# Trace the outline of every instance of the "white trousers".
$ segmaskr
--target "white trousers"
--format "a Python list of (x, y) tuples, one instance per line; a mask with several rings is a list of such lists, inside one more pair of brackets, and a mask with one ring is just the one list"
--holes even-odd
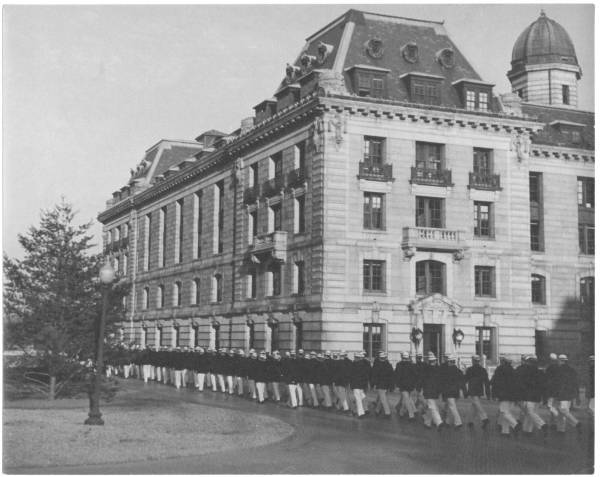
[(408, 412), (409, 417), (412, 419), (417, 411), (416, 407), (410, 395), (410, 391), (401, 391), (401, 396), (396, 408), (397, 411), (401, 416)]
[(346, 389), (344, 386), (339, 386), (339, 385), (334, 387), (336, 395), (337, 395), (338, 403), (341, 407), (343, 411), (348, 411), (349, 409), (348, 399)]
[(148, 379), (152, 379), (154, 378), (153, 374), (153, 368), (152, 366), (148, 364), (144, 364), (142, 367), (142, 373), (144, 382), (148, 383)]
[(559, 406), (558, 410), (559, 414), (557, 425), (557, 430), (563, 433), (566, 429), (566, 423), (568, 422), (574, 427), (580, 422), (570, 413), (571, 401), (559, 401)]
[(511, 405), (511, 401), (500, 401), (499, 406), (499, 423), (501, 426), (501, 432), (504, 434), (510, 434), (510, 428), (517, 426), (517, 421), (513, 415), (510, 409)]
[(471, 408), (470, 406), (471, 411), (469, 419), (469, 422), (474, 422), (476, 417), (478, 417), (482, 421), (488, 418), (487, 414), (482, 406), (481, 401), (479, 396), (470, 396), (469, 399), (471, 403)]
[(380, 412), (381, 408), (383, 408), (384, 414), (387, 416), (391, 415), (391, 411), (387, 395), (387, 389), (377, 389), (377, 397), (375, 405), (375, 412)]
[(451, 422), (456, 426), (462, 425), (462, 421), (456, 405), (456, 398), (447, 398), (445, 405), (446, 419), (445, 421), (449, 426)]
[(196, 388), (200, 391), (204, 390), (206, 375), (207, 374), (198, 372), (196, 374), (195, 384)]
[(256, 389), (258, 397), (258, 402), (260, 403), (264, 402), (265, 399), (265, 395), (266, 383), (262, 382), (256, 382)]
[(523, 432), (532, 432), (534, 428), (540, 429), (545, 423), (537, 413), (537, 403), (535, 402), (528, 401), (523, 403), (524, 413), (525, 411), (525, 417), (523, 423)]
[(364, 406), (364, 402), (362, 401), (367, 397), (362, 389), (354, 388), (356, 389), (352, 389), (353, 394), (354, 398), (354, 402), (356, 410), (356, 413), (359, 417), (365, 414)]
[(281, 398), (279, 386), (279, 382), (272, 382), (271, 385), (272, 392), (274, 400), (278, 402), (281, 401)]
[(308, 383), (308, 387), (310, 391), (310, 394), (312, 402), (312, 406), (314, 407), (318, 407), (319, 405), (319, 401), (317, 395), (315, 384), (311, 383)]
[(233, 376), (226, 376), (227, 387), (229, 394), (233, 394), (234, 392), (234, 385)]
[(217, 391), (217, 383), (216, 376), (214, 373), (210, 373), (210, 382), (212, 391), (215, 392)]
[(244, 387), (243, 378), (239, 376), (236, 376), (235, 379), (235, 384), (237, 388), (237, 391), (239, 396), (243, 396), (244, 391)]
[(426, 407), (426, 411), (424, 415), (424, 423), (427, 427), (431, 427), (432, 421), (435, 426), (439, 426), (442, 422), (442, 421), (437, 404), (437, 401), (434, 399), (425, 399)]
[(250, 396), (251, 394), (252, 399), (256, 399), (256, 382), (253, 380), (249, 379), (248, 382), (249, 390)]
[(183, 374), (182, 370), (174, 370), (174, 384), (177, 389), (178, 389), (181, 387), (183, 379)]
[(323, 394), (324, 403), (325, 407), (329, 408), (332, 407), (332, 404), (331, 389), (329, 385), (321, 385), (321, 389)]
[(296, 408), (298, 405), (303, 406), (303, 395), (302, 390), (300, 385), (296, 384), (289, 384), (288, 387), (289, 391), (290, 403), (291, 407)]

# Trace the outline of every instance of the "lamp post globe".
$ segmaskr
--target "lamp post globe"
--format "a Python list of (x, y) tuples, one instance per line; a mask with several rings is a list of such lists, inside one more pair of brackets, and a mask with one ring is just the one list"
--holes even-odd
[(115, 280), (115, 271), (108, 260), (101, 268), (99, 272), (99, 280), (102, 285), (102, 310), (97, 328), (96, 363), (94, 376), (91, 389), (89, 394), (90, 408), (87, 419), (83, 424), (90, 425), (103, 425), (102, 415), (100, 411), (100, 392), (103, 370), (103, 352), (104, 340), (106, 317), (108, 308), (110, 284)]

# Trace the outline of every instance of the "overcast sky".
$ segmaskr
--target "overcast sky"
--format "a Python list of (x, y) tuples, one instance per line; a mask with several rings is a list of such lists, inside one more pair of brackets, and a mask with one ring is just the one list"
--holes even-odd
[[(39, 221), (39, 210), (58, 203), (62, 194), (79, 209), (79, 221), (94, 220), (114, 191), (127, 183), (130, 168), (135, 167), (147, 149), (161, 139), (192, 139), (209, 128), (229, 132), (239, 127), (240, 119), (253, 114), (252, 107), (272, 94), (284, 74), (285, 64), (294, 61), (308, 36), (351, 8), (428, 20), (444, 20), (449, 35), (485, 81), (496, 83), (496, 94), (511, 90), (505, 75), (510, 68), (511, 52), (516, 38), (544, 9), (548, 17), (559, 22), (571, 36), (584, 74), (579, 84), (580, 109), (594, 110), (594, 7), (590, 5), (563, 4), (505, 5), (386, 5), (155, 6), (3, 6), (3, 249), (11, 256), (23, 255), (15, 237)], [(101, 227), (97, 223), (92, 230), (101, 243)]]

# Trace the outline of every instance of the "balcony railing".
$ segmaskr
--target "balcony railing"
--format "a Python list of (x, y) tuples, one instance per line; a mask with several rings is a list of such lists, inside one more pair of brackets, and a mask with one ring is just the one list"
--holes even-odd
[(259, 187), (257, 186), (253, 186), (255, 187), (250, 187), (244, 190), (244, 203), (249, 204), (256, 202), (256, 201), (259, 196)]
[(361, 179), (376, 181), (381, 181), (385, 182), (393, 180), (393, 173), (392, 164), (384, 164), (380, 165), (374, 164), (367, 162), (359, 162), (359, 169), (358, 178)]
[(481, 173), (469, 172), (469, 188), (485, 190), (501, 190), (500, 181), (500, 176), (497, 174), (485, 173)]
[(306, 174), (304, 168), (297, 168), (289, 173), (288, 176), (288, 186), (294, 186), (303, 184), (306, 180)]
[(257, 261), (261, 262), (265, 255), (277, 260), (284, 261), (286, 260), (287, 248), (287, 231), (275, 231), (275, 232), (255, 236), (249, 251)]
[(465, 249), (466, 245), (464, 237), (465, 232), (461, 230), (441, 228), (421, 227), (403, 227), (403, 233), (402, 248), (409, 248), (443, 250), (457, 251)]
[(264, 182), (263, 187), (263, 195), (268, 197), (279, 194), (284, 187), (283, 180), (283, 176), (279, 176), (268, 180)]
[(449, 187), (453, 185), (452, 180), (451, 170), (445, 169), (428, 169), (415, 167), (411, 167), (411, 178), (410, 183), (415, 184), (437, 186)]

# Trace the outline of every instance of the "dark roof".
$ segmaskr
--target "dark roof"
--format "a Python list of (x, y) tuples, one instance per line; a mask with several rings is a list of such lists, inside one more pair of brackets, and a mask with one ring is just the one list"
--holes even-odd
[[(407, 82), (399, 77), (408, 73), (419, 73), (441, 77), (441, 106), (463, 107), (458, 89), (451, 84), (459, 79), (482, 80), (479, 75), (449, 37), (442, 23), (350, 10), (345, 14), (309, 38), (308, 42), (302, 52), (311, 56), (318, 56), (317, 46), (322, 42), (333, 46), (332, 52), (317, 69), (332, 69), (343, 52), (340, 47), (345, 27), (351, 21), (354, 25), (346, 55), (342, 60), (346, 89), (351, 93), (352, 87), (349, 69), (358, 65), (389, 70), (387, 77), (388, 98), (392, 100), (410, 101), (410, 93)], [(368, 54), (366, 45), (373, 37), (382, 41), (384, 51), (380, 59)], [(454, 66), (450, 68), (443, 67), (437, 57), (441, 51), (448, 48), (454, 51)], [(416, 62), (410, 62), (404, 59), (402, 50), (405, 45), (414, 42), (418, 47), (418, 58)], [(300, 57), (294, 65), (301, 68)]]
[(529, 25), (520, 35), (515, 43), (512, 53), (512, 73), (523, 70), (526, 65), (554, 63), (561, 63), (578, 66), (578, 62), (573, 43), (565, 29), (557, 22), (548, 18), (542, 10), (538, 19)]
[(157, 158), (159, 162), (154, 170), (152, 177), (147, 178), (151, 180), (158, 175), (162, 174), (167, 171), (171, 167), (177, 165), (187, 158), (191, 157), (201, 149), (201, 145), (199, 143), (197, 146), (189, 145), (191, 146), (171, 145), (166, 145), (161, 155)]
[[(594, 150), (594, 134), (595, 116), (593, 112), (578, 110), (528, 103), (522, 103), (522, 112), (547, 124), (544, 129), (533, 137), (533, 144), (548, 145), (562, 147), (570, 147)], [(572, 131), (580, 131), (580, 140), (573, 136)]]
[(227, 134), (217, 130), (212, 129), (207, 131), (206, 131), (199, 135), (196, 139), (196, 141), (198, 141), (202, 138), (206, 136), (211, 136), (222, 137), (227, 135)]

